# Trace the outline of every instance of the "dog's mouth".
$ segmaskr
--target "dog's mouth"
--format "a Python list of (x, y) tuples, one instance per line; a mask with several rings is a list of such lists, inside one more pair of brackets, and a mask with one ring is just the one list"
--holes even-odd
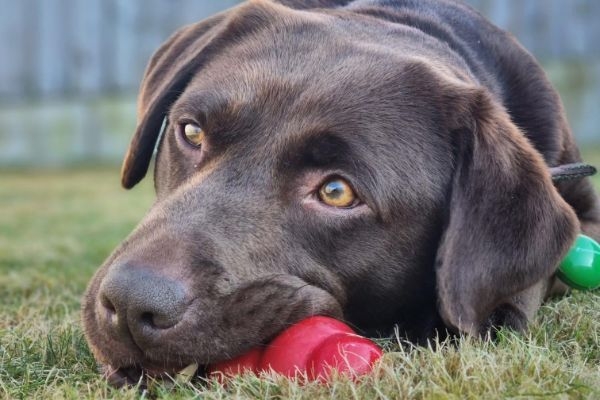
[(109, 365), (102, 366), (104, 377), (110, 385), (118, 388), (138, 385), (142, 388), (147, 387), (148, 383), (152, 381), (158, 382), (185, 383), (200, 381), (208, 378), (207, 366), (193, 363), (183, 367), (171, 367), (159, 369), (145, 368), (135, 365), (116, 368)]
[(239, 356), (256, 347), (265, 345), (287, 327), (312, 315), (324, 315), (339, 319), (343, 317), (341, 302), (327, 291), (291, 275), (277, 275), (272, 277), (249, 282), (226, 297), (200, 304), (193, 303), (179, 322), (169, 327), (154, 326), (143, 319), (135, 319), (125, 312), (117, 316), (118, 323), (114, 323), (114, 318), (104, 318), (106, 306), (97, 300), (86, 302), (85, 314), (86, 334), (96, 357), (103, 365), (101, 371), (108, 382), (115, 387), (132, 386), (145, 387), (153, 382), (177, 382), (204, 381), (212, 377), (207, 373), (214, 364)]

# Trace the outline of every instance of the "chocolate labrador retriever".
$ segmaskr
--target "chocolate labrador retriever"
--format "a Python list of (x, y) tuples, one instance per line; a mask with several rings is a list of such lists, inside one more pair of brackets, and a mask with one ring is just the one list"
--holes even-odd
[(178, 31), (151, 57), (139, 96), (138, 125), (122, 169), (122, 184), (129, 189), (143, 178), (158, 143), (154, 176), (157, 199), (147, 216), (95, 274), (84, 297), (83, 318), (86, 336), (95, 355), (114, 383), (135, 382), (143, 370), (151, 374), (170, 373), (193, 362), (207, 364), (232, 357), (268, 340), (289, 325), (310, 315), (321, 314), (343, 319), (367, 335), (387, 335), (396, 325), (408, 340), (422, 341), (444, 330), (479, 336), (498, 326), (523, 330), (545, 297), (558, 287), (553, 272), (580, 230), (600, 240), (600, 203), (588, 179), (553, 184), (548, 168), (581, 160), (558, 96), (535, 60), (509, 34), (495, 27), (469, 7), (455, 0), (254, 0)]

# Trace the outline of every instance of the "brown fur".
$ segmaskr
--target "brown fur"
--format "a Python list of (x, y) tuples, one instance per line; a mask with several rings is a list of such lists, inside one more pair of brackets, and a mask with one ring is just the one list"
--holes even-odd
[[(558, 97), (535, 60), (512, 39), (462, 3), (446, 0), (272, 2), (255, 0), (176, 32), (155, 54), (146, 71), (139, 99), (138, 126), (123, 165), (123, 186), (130, 188), (145, 176), (164, 117), (169, 120), (158, 150), (155, 169), (156, 202), (146, 217), (97, 272), (89, 286), (83, 306), (84, 330), (95, 355), (111, 372), (137, 369), (172, 371), (191, 362), (208, 363), (232, 357), (269, 340), (286, 326), (310, 315), (325, 314), (346, 320), (362, 333), (387, 335), (396, 324), (407, 339), (419, 342), (448, 331), (482, 335), (501, 325), (523, 330), (552, 286), (554, 269), (580, 229), (600, 240), (600, 205), (588, 179), (553, 186), (547, 167), (580, 160)], [(358, 207), (343, 210), (326, 207), (314, 196), (320, 186), (330, 175), (348, 179), (362, 202)], [(199, 123), (207, 134), (201, 150), (186, 145), (176, 126), (187, 121)], [(130, 372), (123, 372), (115, 382), (128, 381)]]

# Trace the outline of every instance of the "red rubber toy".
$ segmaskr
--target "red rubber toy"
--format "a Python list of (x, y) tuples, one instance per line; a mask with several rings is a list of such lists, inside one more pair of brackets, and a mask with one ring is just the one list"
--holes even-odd
[(307, 378), (310, 380), (318, 380), (324, 382), (329, 381), (334, 369), (339, 374), (350, 376), (354, 378), (367, 374), (371, 371), (374, 364), (382, 355), (381, 349), (369, 339), (360, 336), (341, 333), (328, 338), (316, 348), (308, 362)]
[(313, 316), (297, 323), (284, 331), (271, 342), (263, 351), (256, 349), (230, 360), (223, 361), (209, 367), (209, 374), (215, 374), (233, 376), (246, 371), (257, 373), (271, 370), (282, 375), (292, 378), (299, 378), (305, 376), (309, 380), (318, 380), (325, 383), (331, 378), (333, 368), (340, 374), (346, 375), (355, 378), (370, 372), (374, 364), (383, 354), (380, 348), (370, 340), (355, 334), (353, 330), (342, 322), (328, 317), (318, 316)]
[(259, 363), (262, 356), (261, 349), (255, 348), (246, 353), (232, 359), (220, 362), (210, 367), (208, 372), (211, 374), (217, 374), (227, 376), (233, 376), (248, 372), (259, 373)]

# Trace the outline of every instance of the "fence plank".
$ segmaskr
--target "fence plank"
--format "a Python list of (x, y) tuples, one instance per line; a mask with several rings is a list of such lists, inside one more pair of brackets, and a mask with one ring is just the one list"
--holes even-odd
[(62, 92), (67, 84), (66, 64), (64, 60), (68, 59), (66, 48), (66, 42), (67, 34), (65, 30), (65, 22), (63, 18), (65, 6), (65, 2), (61, 0), (46, 0), (38, 3), (39, 17), (38, 32), (38, 48), (36, 49), (39, 59), (35, 66), (37, 79), (36, 86), (42, 96), (54, 96)]
[(72, 9), (72, 21), (71, 40), (69, 44), (71, 53), (70, 63), (75, 90), (79, 95), (87, 95), (97, 93), (103, 91), (103, 66), (102, 42), (107, 39), (103, 36), (103, 25), (101, 4), (102, 0), (88, 0), (84, 1), (74, 0), (70, 0)]
[(140, 9), (134, 2), (114, 0), (113, 2), (115, 23), (114, 28), (116, 39), (114, 43), (113, 54), (114, 55), (112, 72), (114, 84), (117, 88), (125, 88), (129, 89), (135, 87), (137, 82), (141, 77), (138, 70), (132, 66), (136, 65), (137, 45), (140, 39), (136, 33), (136, 22), (139, 17)]
[[(18, 97), (23, 89), (22, 84), (24, 77), (22, 73), (22, 68), (19, 68), (19, 64), (24, 63), (23, 57), (28, 48), (27, 38), (22, 35), (22, 31), (24, 10), (25, 3), (15, 1), (7, 4), (0, 14), (0, 54), (3, 55), (4, 61), (0, 63), (0, 98), (5, 97)], [(21, 49), (17, 53), (14, 48)], [(11, 60), (12, 57), (17, 60)]]

